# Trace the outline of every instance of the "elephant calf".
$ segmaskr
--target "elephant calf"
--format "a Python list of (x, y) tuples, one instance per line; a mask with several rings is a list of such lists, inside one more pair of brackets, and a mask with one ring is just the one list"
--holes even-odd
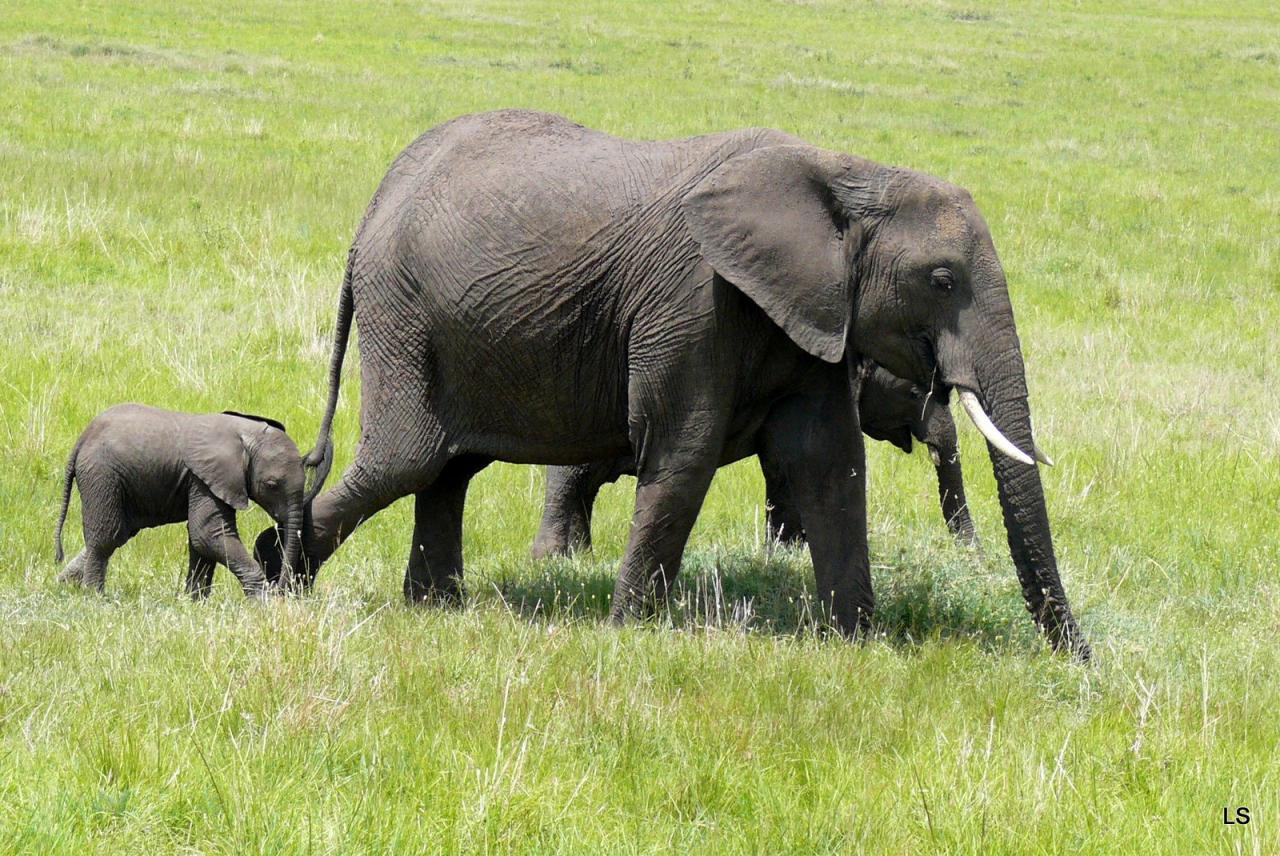
[(63, 562), (62, 534), (74, 482), (78, 483), (82, 505), (84, 548), (59, 575), (59, 581), (74, 581), (102, 591), (109, 557), (141, 529), (186, 520), (188, 529), (189, 559), (186, 591), (198, 600), (209, 594), (215, 563), (226, 565), (238, 579), (249, 597), (260, 597), (267, 591), (267, 579), (239, 539), (235, 515), (253, 499), (278, 523), (285, 538), (286, 568), (296, 567), (304, 503), (304, 472), (301, 455), (282, 424), (267, 418), (228, 411), (218, 414), (182, 414), (135, 404), (122, 404), (108, 409), (94, 419), (79, 437), (66, 465), (61, 512), (55, 533), (56, 561)]
[[(940, 505), (947, 527), (961, 544), (977, 545), (975, 528), (966, 501), (955, 426), (947, 403), (876, 365), (862, 382), (859, 401), (861, 431), (873, 439), (886, 441), (910, 454), (913, 438), (927, 446), (937, 474)], [(594, 503), (601, 487), (623, 475), (634, 475), (635, 465), (628, 457), (611, 461), (548, 468), (543, 517), (531, 551), (535, 560), (591, 547), (590, 522)], [(784, 476), (762, 461), (766, 487), (766, 533), (770, 542), (799, 543), (804, 540), (803, 523)]]

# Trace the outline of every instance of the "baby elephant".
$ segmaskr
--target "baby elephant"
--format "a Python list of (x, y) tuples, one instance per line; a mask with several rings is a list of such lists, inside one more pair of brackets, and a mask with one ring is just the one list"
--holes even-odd
[(102, 591), (110, 555), (141, 529), (186, 520), (188, 529), (189, 563), (186, 590), (196, 600), (210, 592), (215, 562), (223, 564), (238, 578), (247, 596), (260, 597), (267, 591), (267, 579), (239, 539), (235, 515), (253, 499), (278, 523), (285, 538), (286, 567), (296, 567), (304, 504), (304, 472), (300, 453), (279, 421), (228, 411), (218, 414), (180, 414), (136, 404), (123, 404), (108, 409), (93, 420), (78, 439), (66, 466), (61, 513), (55, 534), (56, 560), (63, 561), (62, 534), (74, 480), (80, 487), (85, 548), (59, 574), (59, 581), (76, 581)]

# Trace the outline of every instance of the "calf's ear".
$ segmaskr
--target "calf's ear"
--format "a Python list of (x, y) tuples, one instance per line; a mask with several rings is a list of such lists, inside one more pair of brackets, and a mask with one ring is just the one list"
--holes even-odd
[(193, 417), (180, 435), (180, 446), (186, 467), (218, 498), (237, 510), (247, 509), (249, 502), (247, 480), (249, 454), (235, 420), (218, 415)]
[(253, 414), (249, 414), (231, 410), (224, 410), (223, 414), (260, 422), (287, 433), (285, 425), (278, 421), (271, 418)]

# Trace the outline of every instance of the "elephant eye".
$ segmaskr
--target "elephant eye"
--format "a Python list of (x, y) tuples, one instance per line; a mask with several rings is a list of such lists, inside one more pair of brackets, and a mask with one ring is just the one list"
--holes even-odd
[(945, 291), (950, 291), (954, 285), (955, 281), (953, 273), (948, 268), (937, 268), (931, 274), (931, 284), (935, 287), (939, 288)]
[(910, 396), (914, 399), (919, 399), (923, 397), (924, 393), (920, 388), (916, 386), (912, 386), (910, 392)]

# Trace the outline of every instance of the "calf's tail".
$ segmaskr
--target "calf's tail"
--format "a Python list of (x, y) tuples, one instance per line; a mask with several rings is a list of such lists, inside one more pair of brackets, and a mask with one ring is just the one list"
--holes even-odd
[(83, 439), (83, 434), (75, 445), (69, 457), (65, 468), (61, 509), (55, 532), (55, 559), (59, 563), (64, 562), (64, 553), (62, 541), (62, 534), (69, 507), (72, 489), (76, 474), (76, 463)]

